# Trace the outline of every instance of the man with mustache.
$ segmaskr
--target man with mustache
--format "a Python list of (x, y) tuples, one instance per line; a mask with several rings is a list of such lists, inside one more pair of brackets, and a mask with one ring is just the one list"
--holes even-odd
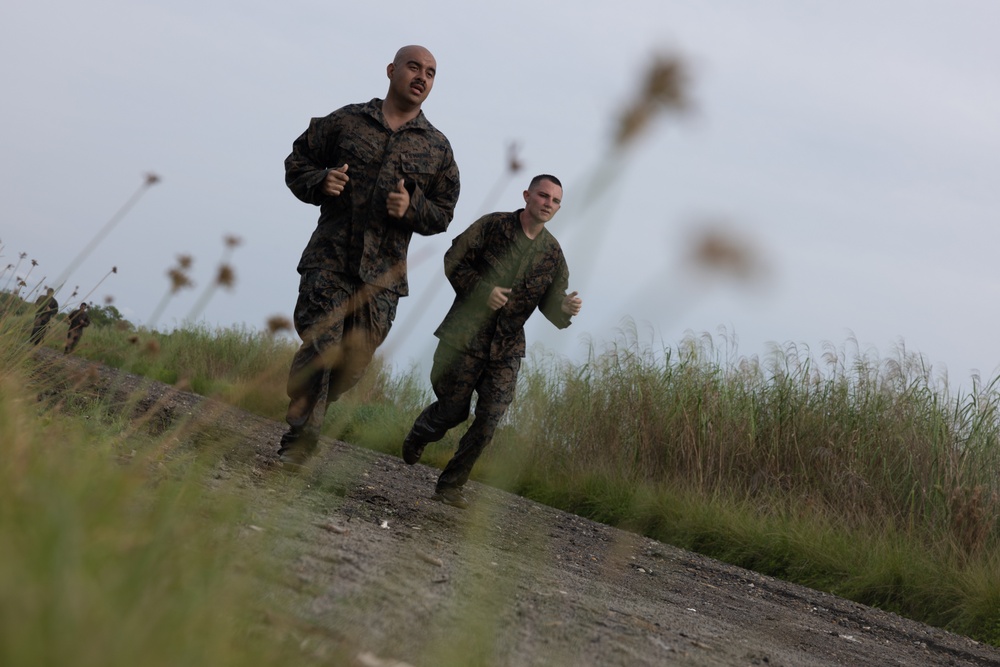
[(390, 83), (385, 98), (343, 107), (323, 118), (313, 118), (305, 132), (294, 141), (291, 154), (285, 159), (286, 183), (298, 199), (320, 207), (319, 221), (296, 267), (301, 276), (294, 316), (295, 329), (303, 340), (292, 361), (287, 387), (290, 403), (285, 417), (290, 427), (280, 440), (279, 457), (284, 466), (296, 470), (314, 453), (327, 406), (358, 382), (393, 323), (399, 298), (408, 295), (406, 255), (412, 234), (430, 235), (444, 232), (452, 220), (460, 189), (459, 173), (449, 140), (424, 117), (421, 107), (434, 85), (437, 61), (425, 47), (412, 45), (399, 49), (386, 71)]
[(435, 333), (439, 339), (431, 373), (432, 388), (437, 399), (419, 415), (403, 443), (403, 461), (412, 465), (419, 461), (427, 443), (440, 441), (447, 431), (468, 419), (473, 391), (477, 394), (474, 420), (459, 442), (458, 449), (438, 478), (434, 499), (462, 509), (469, 505), (462, 491), (476, 461), (491, 440), (498, 424), (512, 401), (520, 365), (526, 350), (524, 324), (536, 308), (558, 328), (566, 328), (580, 311), (582, 302), (575, 291), (567, 294), (569, 272), (561, 247), (545, 225), (560, 209), (563, 194), (560, 180), (544, 173), (533, 178), (524, 194), (525, 207), (514, 212), (493, 213), (482, 217), (455, 238), (444, 259), (445, 273), (456, 293), (454, 303)]

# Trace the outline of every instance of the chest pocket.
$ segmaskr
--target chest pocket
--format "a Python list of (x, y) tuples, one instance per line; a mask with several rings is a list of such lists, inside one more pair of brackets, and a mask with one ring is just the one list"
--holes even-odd
[(363, 138), (355, 136), (350, 136), (343, 139), (340, 146), (342, 157), (341, 163), (370, 164), (376, 160), (380, 151), (377, 147), (363, 140)]
[(436, 162), (431, 156), (421, 156), (405, 155), (400, 157), (400, 170), (403, 177), (416, 183), (421, 189), (426, 191), (430, 189), (430, 184), (434, 174), (436, 173)]
[(513, 240), (502, 234), (497, 233), (487, 237), (483, 251), (483, 259), (488, 269), (490, 278), (497, 284), (507, 287), (511, 287), (523, 258)]
[(428, 156), (401, 156), (400, 164), (402, 173), (409, 175), (418, 174), (434, 174), (436, 167), (436, 162), (432, 157)]
[(481, 259), (484, 271), (484, 277), (488, 282), (497, 283), (503, 282), (504, 276), (507, 272), (507, 268), (503, 251), (498, 252), (498, 250), (494, 245), (483, 250)]
[(541, 299), (552, 284), (554, 278), (551, 272), (538, 271), (528, 272), (525, 278), (524, 285), (525, 292), (531, 300), (536, 300)]

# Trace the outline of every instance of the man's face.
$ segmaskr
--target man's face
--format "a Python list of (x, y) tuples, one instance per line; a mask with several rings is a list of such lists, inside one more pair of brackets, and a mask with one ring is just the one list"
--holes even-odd
[(524, 192), (525, 208), (528, 215), (535, 221), (539, 223), (544, 223), (550, 220), (560, 208), (562, 196), (562, 188), (549, 180), (542, 180)]
[(393, 63), (388, 66), (387, 71), (390, 81), (390, 93), (399, 104), (404, 107), (420, 107), (432, 89), (436, 72), (436, 62), (432, 54), (425, 49), (415, 47), (402, 51)]

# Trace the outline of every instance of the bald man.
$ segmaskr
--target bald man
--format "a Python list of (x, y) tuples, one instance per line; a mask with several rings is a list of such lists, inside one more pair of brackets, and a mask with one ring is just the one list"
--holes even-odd
[(282, 436), (278, 452), (282, 465), (295, 471), (314, 453), (327, 406), (359, 381), (392, 326), (399, 298), (408, 295), (407, 252), (412, 234), (431, 235), (444, 232), (452, 220), (460, 189), (459, 172), (450, 143), (426, 118), (421, 107), (434, 85), (437, 66), (434, 56), (423, 46), (411, 45), (400, 48), (386, 70), (389, 85), (385, 98), (343, 107), (322, 118), (313, 118), (305, 132), (294, 141), (291, 154), (285, 160), (286, 184), (300, 201), (320, 207), (319, 221), (297, 264), (301, 282), (293, 320), (302, 342), (292, 361), (287, 387), (290, 402), (286, 415), (289, 430)]

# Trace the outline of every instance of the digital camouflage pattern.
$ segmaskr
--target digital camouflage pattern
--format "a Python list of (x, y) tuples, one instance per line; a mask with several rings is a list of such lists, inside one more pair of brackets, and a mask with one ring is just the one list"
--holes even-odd
[[(431, 235), (445, 231), (452, 220), (460, 189), (459, 173), (448, 138), (430, 124), (422, 112), (393, 131), (386, 122), (379, 97), (365, 103), (345, 106), (324, 117), (311, 119), (309, 126), (293, 143), (292, 151), (285, 161), (286, 183), (298, 199), (321, 207), (319, 221), (299, 261), (300, 285), (294, 320), (303, 341), (293, 360), (288, 382), (289, 408), (285, 416), (290, 428), (281, 441), (280, 454), (295, 450), (312, 451), (328, 405), (359, 380), (391, 327), (399, 297), (408, 295), (407, 254), (412, 234)], [(401, 178), (411, 200), (403, 218), (392, 218), (387, 211), (388, 193), (395, 191)], [(323, 193), (323, 183), (330, 169), (346, 166), (349, 181), (337, 197)]]
[(322, 424), (327, 403), (334, 401), (359, 381), (377, 349), (388, 334), (395, 316), (399, 296), (394, 292), (362, 283), (334, 272), (318, 269), (308, 269), (301, 276), (299, 295), (294, 314), (295, 327), (303, 342), (293, 358), (287, 389), (291, 401), (286, 417), (294, 436), (306, 429), (312, 435), (317, 434)]
[[(532, 241), (527, 239), (520, 224), (521, 209), (512, 213), (495, 213), (484, 216), (455, 238), (444, 259), (445, 272), (457, 295), (452, 306), (435, 333), (439, 340), (430, 379), (437, 399), (417, 417), (406, 441), (419, 444), (440, 441), (449, 430), (465, 421), (470, 413), (472, 394), (476, 393), (475, 418), (437, 482), (437, 492), (464, 486), (474, 465), (490, 441), (514, 397), (518, 373), (526, 348), (524, 324), (537, 307), (558, 329), (568, 328), (572, 317), (561, 310), (569, 279), (568, 267), (557, 239), (544, 227)], [(488, 307), (488, 297), (495, 286), (512, 288), (505, 306), (495, 311)]]
[(516, 356), (490, 360), (466, 354), (441, 342), (435, 352), (431, 378), (433, 390), (437, 399), (418, 416), (411, 430), (411, 436), (420, 442), (436, 442), (442, 439), (448, 431), (464, 422), (469, 417), (473, 390), (476, 394), (475, 419), (461, 439), (457, 451), (439, 477), (436, 489), (460, 487), (466, 483), (476, 461), (492, 439), (497, 427), (513, 400), (521, 358)]
[[(430, 124), (423, 112), (394, 131), (387, 125), (381, 110), (382, 99), (376, 98), (366, 103), (345, 106), (325, 117), (312, 119), (307, 130), (294, 141), (292, 152), (285, 160), (286, 184), (301, 201), (322, 207), (318, 224), (300, 259), (298, 270), (320, 268), (359, 278), (363, 282), (394, 291), (402, 297), (408, 294), (407, 269), (407, 250), (412, 234), (431, 235), (445, 231), (452, 220), (460, 189), (459, 173), (450, 143), (444, 135)], [(404, 179), (410, 198), (410, 208), (401, 220), (387, 214), (387, 194), (395, 190), (400, 179)], [(323, 194), (322, 185), (328, 170), (348, 164), (349, 183), (339, 197)]]
[[(456, 293), (454, 302), (435, 334), (440, 340), (471, 355), (489, 359), (524, 356), (526, 352), (524, 325), (536, 308), (560, 330), (571, 325), (571, 317), (560, 309), (569, 283), (569, 270), (559, 243), (545, 227), (522, 254), (517, 253), (517, 238), (525, 236), (519, 220), (520, 210), (510, 213), (494, 213), (484, 216), (455, 238), (444, 259), (445, 273)], [(513, 288), (504, 307), (496, 311), (491, 310), (486, 302), (490, 293), (496, 285)]]

